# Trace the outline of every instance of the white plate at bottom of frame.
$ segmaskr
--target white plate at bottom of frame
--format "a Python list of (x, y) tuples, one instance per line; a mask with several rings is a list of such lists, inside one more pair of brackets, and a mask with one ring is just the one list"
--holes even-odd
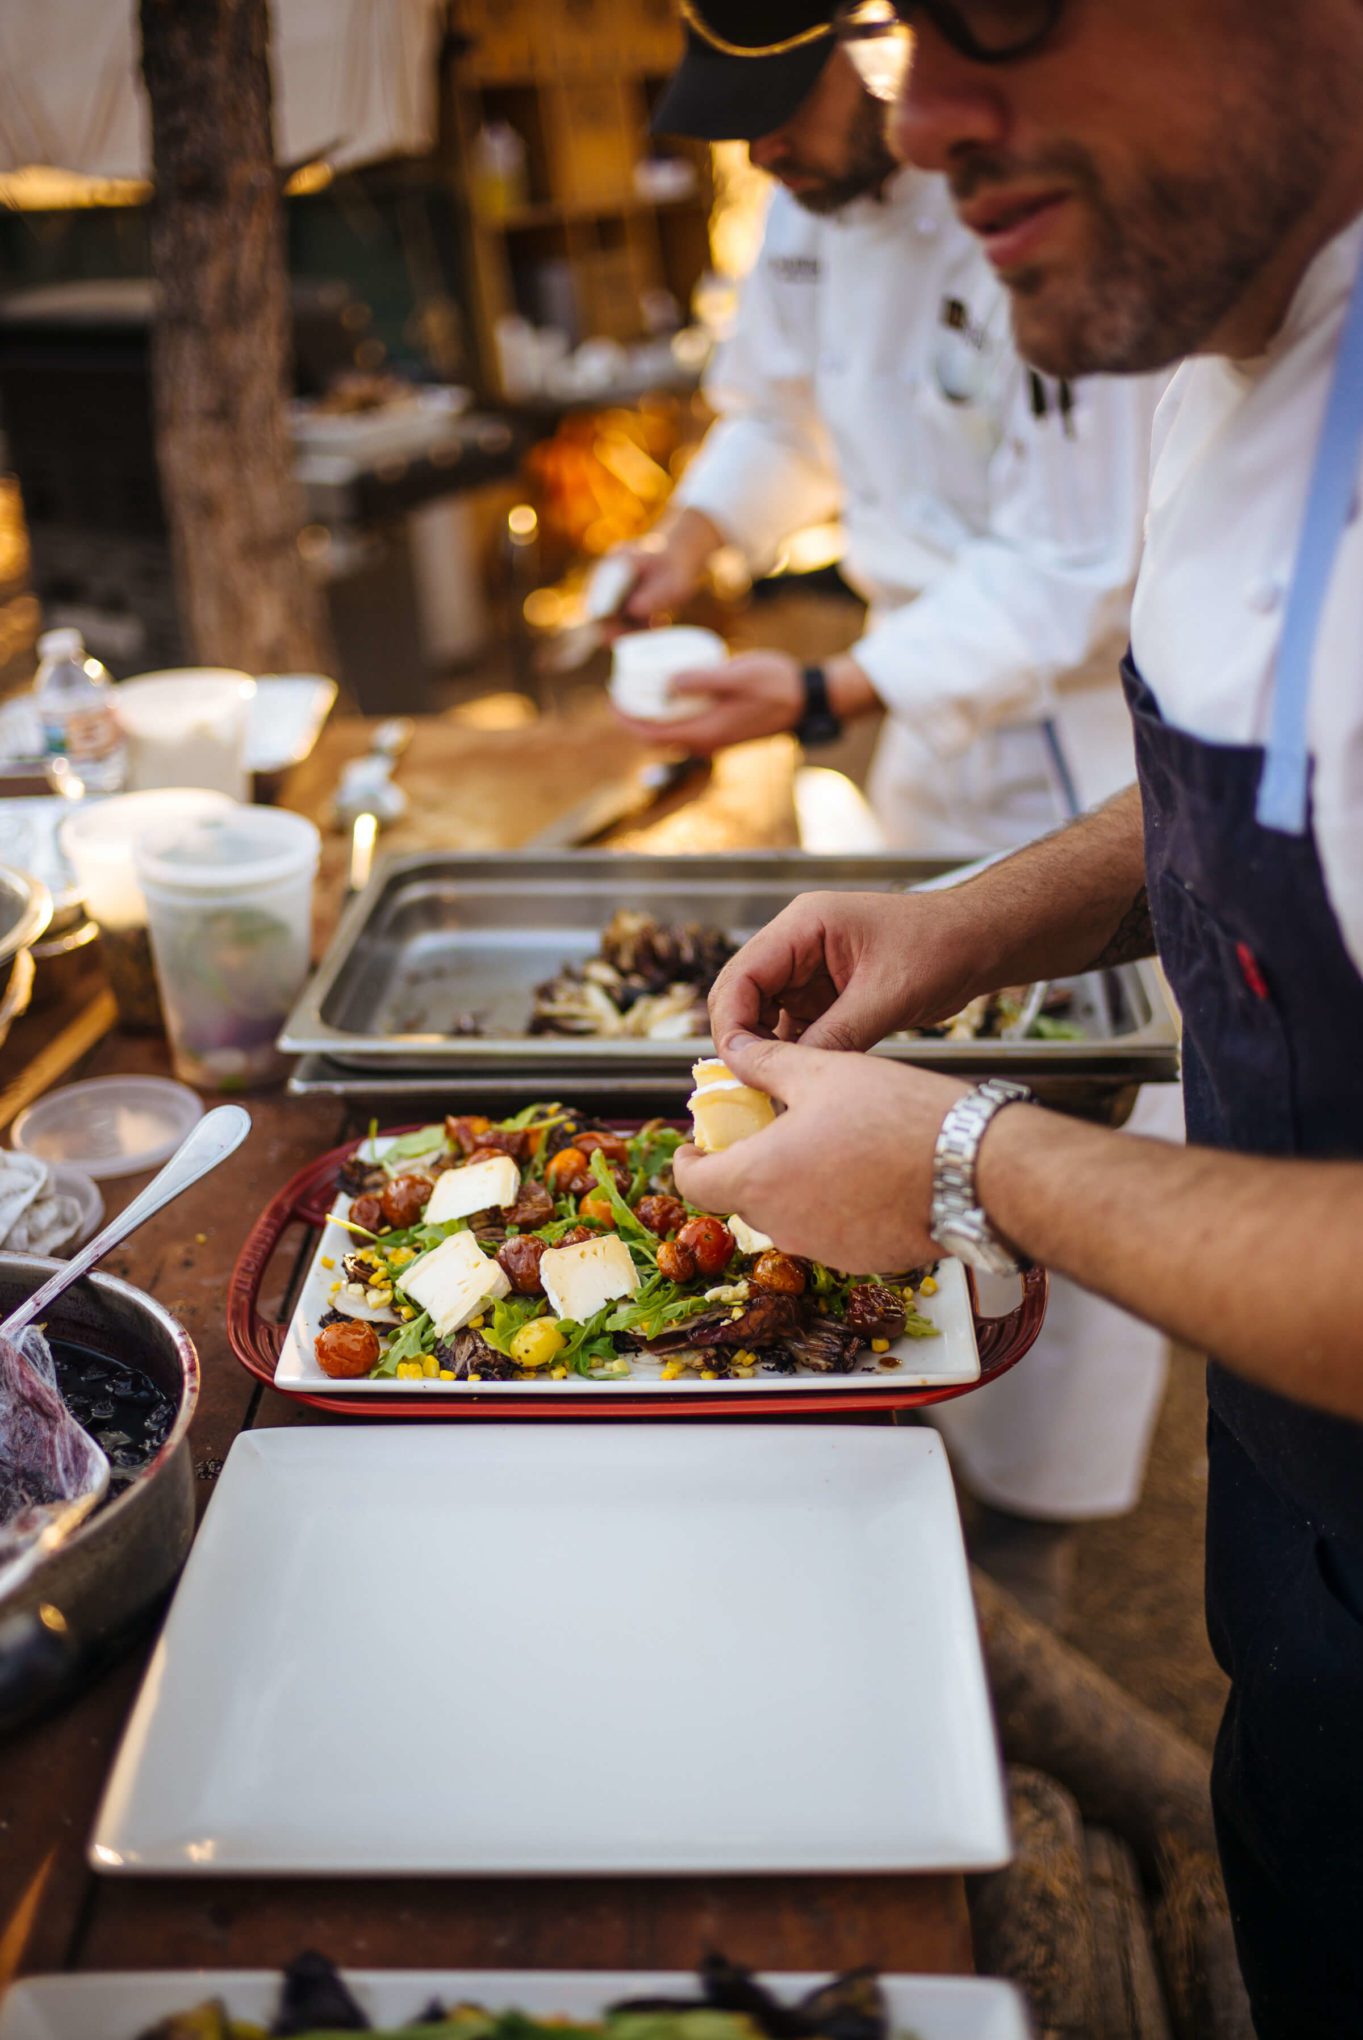
[[(937, 1294), (919, 1297), (916, 1308), (938, 1326), (938, 1338), (900, 1339), (883, 1355), (863, 1351), (854, 1370), (844, 1374), (758, 1372), (749, 1378), (706, 1380), (692, 1374), (664, 1380), (662, 1359), (634, 1353), (629, 1377), (599, 1381), (572, 1374), (561, 1381), (542, 1379), (477, 1382), (382, 1378), (336, 1379), (326, 1375), (315, 1358), (315, 1339), (320, 1320), (330, 1307), (336, 1273), (321, 1266), (323, 1253), (339, 1264), (346, 1236), (332, 1226), (324, 1231), (282, 1345), (274, 1379), (277, 1389), (343, 1395), (504, 1397), (630, 1394), (684, 1397), (718, 1392), (784, 1394), (793, 1392), (866, 1391), (874, 1387), (914, 1389), (966, 1385), (978, 1381), (981, 1372), (968, 1284), (962, 1262), (948, 1258), (937, 1266)], [(332, 1210), (343, 1217), (350, 1201), (342, 1196)]]
[[(0, 2006), (0, 2040), (137, 2040), (149, 2024), (217, 1996), (234, 2017), (266, 2022), (275, 2014), (281, 1983), (277, 1972), (202, 1970), (40, 1977), (13, 1984)], [(611, 2003), (631, 1996), (693, 1994), (697, 1980), (681, 1973), (413, 1970), (347, 1970), (346, 1981), (371, 2020), (391, 2027), (409, 2019), (435, 1996), (449, 2002), (475, 2001), (495, 2010), (517, 2008), (532, 2015), (595, 2018)], [(1006, 1982), (966, 1977), (887, 1976), (881, 1980), (897, 2040), (1027, 2040), (1031, 2031), (1020, 1995)], [(790, 1975), (765, 1979), (782, 1997), (795, 1998), (826, 1980), (822, 1977)]]

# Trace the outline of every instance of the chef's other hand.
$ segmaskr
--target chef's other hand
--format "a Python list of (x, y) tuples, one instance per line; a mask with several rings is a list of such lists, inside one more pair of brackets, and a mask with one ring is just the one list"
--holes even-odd
[(610, 558), (624, 557), (634, 569), (633, 582), (614, 613), (619, 627), (662, 622), (677, 614), (702, 586), (711, 557), (725, 542), (723, 534), (705, 514), (684, 507), (672, 520)]
[(950, 1106), (969, 1087), (952, 1079), (875, 1057), (831, 1054), (796, 1044), (737, 1034), (725, 1050), (728, 1065), (738, 1077), (782, 1100), (787, 1108), (770, 1127), (710, 1156), (686, 1144), (673, 1159), (680, 1194), (705, 1211), (737, 1215), (769, 1236), (786, 1252), (815, 1259), (847, 1272), (891, 1274), (917, 1265), (939, 1252), (929, 1234), (932, 1156), (941, 1122)]
[(865, 1050), (898, 1028), (939, 1021), (961, 1010), (978, 988), (976, 947), (954, 896), (948, 892), (903, 895), (822, 892), (801, 895), (738, 951), (717, 978), (709, 998), (710, 1032), (726, 1061), (735, 1034), (776, 1035), (824, 1050)]
[(801, 669), (795, 659), (776, 651), (755, 651), (737, 656), (720, 665), (679, 672), (670, 679), (669, 694), (696, 698), (696, 712), (661, 723), (621, 717), (636, 734), (655, 744), (664, 736), (667, 742), (695, 755), (708, 756), (726, 746), (792, 729), (802, 713), (804, 697)]

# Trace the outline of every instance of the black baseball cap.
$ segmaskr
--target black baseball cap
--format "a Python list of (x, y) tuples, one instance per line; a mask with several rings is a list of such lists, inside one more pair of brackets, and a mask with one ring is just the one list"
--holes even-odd
[(654, 132), (687, 136), (710, 141), (732, 140), (753, 141), (782, 127), (811, 93), (836, 46), (830, 0), (678, 0), (687, 38), (685, 55), (655, 109), (650, 124)]

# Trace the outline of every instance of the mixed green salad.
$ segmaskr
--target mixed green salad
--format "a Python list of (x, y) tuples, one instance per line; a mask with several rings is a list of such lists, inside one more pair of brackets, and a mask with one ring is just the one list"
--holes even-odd
[[(593, 2020), (528, 2014), (517, 2010), (492, 2011), (476, 2004), (429, 2003), (402, 2026), (375, 2029), (334, 1964), (320, 1954), (306, 1953), (285, 1970), (277, 2015), (268, 2026), (235, 2018), (224, 2003), (213, 1999), (160, 2022), (139, 2040), (271, 2040), (271, 2036), (294, 2036), (294, 2040), (334, 2040), (358, 2032), (375, 2034), (375, 2040), (430, 2040), (430, 2036), (457, 2036), (457, 2040), (891, 2040), (890, 2019), (878, 1977), (869, 1969), (847, 1973), (790, 2004), (777, 1999), (752, 1973), (717, 1956), (707, 1958), (700, 1968), (697, 1994), (690, 1998), (642, 1998), (616, 2004)], [(901, 2032), (896, 2040), (915, 2040), (912, 2034)]]
[(659, 1120), (625, 1133), (565, 1105), (544, 1103), (500, 1121), (465, 1114), (385, 1140), (372, 1131), (342, 1167), (341, 1196), (321, 1246), (329, 1303), (312, 1329), (317, 1363), (332, 1378), (464, 1381), (620, 1379), (646, 1359), (664, 1377), (749, 1378), (758, 1373), (847, 1373), (856, 1367), (897, 1368), (896, 1342), (938, 1335), (918, 1301), (937, 1289), (931, 1268), (856, 1278), (784, 1252), (739, 1219), (700, 1212), (677, 1195), (671, 1162), (683, 1135)]

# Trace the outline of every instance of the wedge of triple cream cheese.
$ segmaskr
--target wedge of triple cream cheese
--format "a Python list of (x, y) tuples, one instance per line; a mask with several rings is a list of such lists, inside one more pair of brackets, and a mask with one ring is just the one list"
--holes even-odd
[(515, 1161), (509, 1156), (500, 1155), (445, 1171), (437, 1180), (423, 1215), (423, 1222), (433, 1224), (466, 1217), (491, 1207), (504, 1208), (515, 1202), (520, 1190), (520, 1173)]
[(465, 1325), (487, 1303), (506, 1297), (511, 1287), (507, 1275), (497, 1262), (486, 1254), (470, 1231), (455, 1233), (402, 1270), (401, 1287), (410, 1300), (429, 1313), (438, 1336), (447, 1337)]
[(639, 1277), (627, 1247), (617, 1234), (609, 1233), (599, 1238), (545, 1251), (538, 1268), (544, 1290), (556, 1315), (581, 1323), (589, 1319), (609, 1303), (634, 1293), (639, 1286)]
[(717, 1152), (771, 1124), (776, 1116), (772, 1099), (766, 1094), (735, 1079), (722, 1061), (712, 1058), (697, 1062), (693, 1067), (694, 1090), (688, 1102), (693, 1118), (695, 1145), (703, 1152)]

